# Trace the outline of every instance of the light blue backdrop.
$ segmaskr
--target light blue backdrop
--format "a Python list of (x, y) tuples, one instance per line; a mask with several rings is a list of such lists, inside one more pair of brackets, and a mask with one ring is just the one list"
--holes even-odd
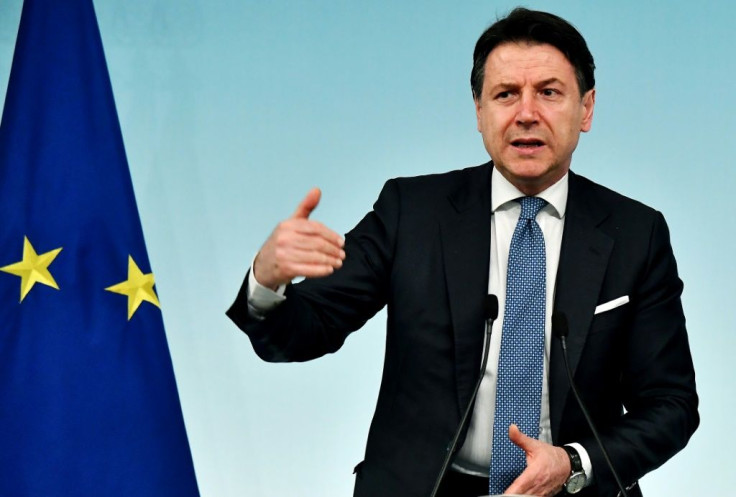
[[(389, 177), (444, 171), (487, 161), (475, 124), (468, 79), (475, 39), (489, 23), (515, 5), (507, 1), (411, 1), (97, 0), (96, 6), (151, 260), (154, 269), (201, 491), (205, 497), (344, 496), (352, 494), (352, 467), (360, 460), (380, 381), (383, 347), (383, 313), (350, 338), (338, 354), (307, 364), (272, 365), (260, 362), (246, 339), (224, 315), (255, 252), (278, 220), (287, 216), (310, 186), (322, 186), (325, 195), (315, 217), (344, 233), (370, 208), (383, 182)], [(597, 106), (592, 132), (583, 137), (573, 162), (574, 170), (662, 210), (668, 219), (685, 289), (684, 299), (702, 403), (702, 425), (686, 450), (642, 482), (649, 495), (731, 494), (735, 399), (733, 355), (736, 350), (733, 192), (736, 188), (734, 80), (736, 73), (733, 2), (606, 1), (529, 1), (527, 6), (550, 10), (574, 22), (586, 37), (597, 62)], [(4, 97), (22, 0), (0, 0), (0, 95)]]

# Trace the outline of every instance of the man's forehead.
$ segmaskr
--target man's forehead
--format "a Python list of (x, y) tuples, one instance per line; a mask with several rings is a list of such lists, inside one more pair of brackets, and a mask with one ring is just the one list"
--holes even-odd
[(570, 65), (570, 63), (563, 53), (557, 48), (550, 44), (524, 41), (518, 42), (505, 42), (495, 47), (488, 55), (486, 62), (493, 61), (499, 61), (505, 63), (514, 63), (520, 61), (542, 61), (551, 63), (555, 63), (563, 61)]
[(506, 42), (497, 46), (489, 53), (485, 66), (486, 76), (496, 79), (511, 76), (518, 76), (520, 71), (536, 72), (540, 78), (549, 79), (564, 76), (574, 76), (574, 69), (572, 65), (560, 50), (549, 44), (524, 42)]

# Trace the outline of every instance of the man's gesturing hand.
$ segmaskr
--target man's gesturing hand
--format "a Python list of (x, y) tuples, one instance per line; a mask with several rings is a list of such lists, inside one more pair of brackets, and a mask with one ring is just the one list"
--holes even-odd
[(254, 275), (260, 284), (272, 289), (289, 282), (296, 277), (320, 277), (328, 275), (341, 266), (345, 256), (343, 248), (344, 242), (341, 236), (320, 223), (309, 219), (309, 215), (318, 205), (321, 195), (319, 188), (312, 188), (301, 202), (292, 216), (279, 224), (261, 248), (254, 262)]
[(564, 449), (540, 441), (529, 437), (522, 433), (516, 425), (512, 424), (509, 429), (509, 437), (512, 442), (524, 450), (526, 454), (527, 466), (520, 476), (506, 489), (505, 494), (520, 494), (544, 497), (556, 495), (562, 488), (564, 483), (570, 475), (571, 469), (569, 458)]

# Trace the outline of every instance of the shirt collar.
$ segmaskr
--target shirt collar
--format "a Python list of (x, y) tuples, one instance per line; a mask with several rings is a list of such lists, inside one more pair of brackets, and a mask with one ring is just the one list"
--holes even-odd
[[(499, 208), (504, 207), (509, 203), (525, 195), (506, 179), (494, 166), (492, 172), (491, 190), (492, 212), (496, 212)], [(568, 187), (569, 173), (566, 173), (562, 178), (545, 190), (534, 196), (544, 199), (549, 205), (545, 209), (550, 209), (549, 213), (561, 219), (565, 216), (568, 193)]]

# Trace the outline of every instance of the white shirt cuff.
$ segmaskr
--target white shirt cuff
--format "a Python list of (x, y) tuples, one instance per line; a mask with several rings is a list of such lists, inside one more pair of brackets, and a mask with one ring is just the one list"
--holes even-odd
[(591, 461), (589, 456), (587, 452), (581, 444), (577, 443), (564, 444), (573, 448), (577, 451), (581, 459), (582, 464), (586, 477), (586, 486), (591, 485), (593, 478), (593, 470)]
[(275, 308), (287, 298), (284, 296), (286, 285), (280, 285), (275, 291), (260, 284), (257, 280), (254, 274), (254, 258), (251, 264), (248, 277), (248, 309), (251, 316), (257, 319), (263, 319), (267, 313)]

